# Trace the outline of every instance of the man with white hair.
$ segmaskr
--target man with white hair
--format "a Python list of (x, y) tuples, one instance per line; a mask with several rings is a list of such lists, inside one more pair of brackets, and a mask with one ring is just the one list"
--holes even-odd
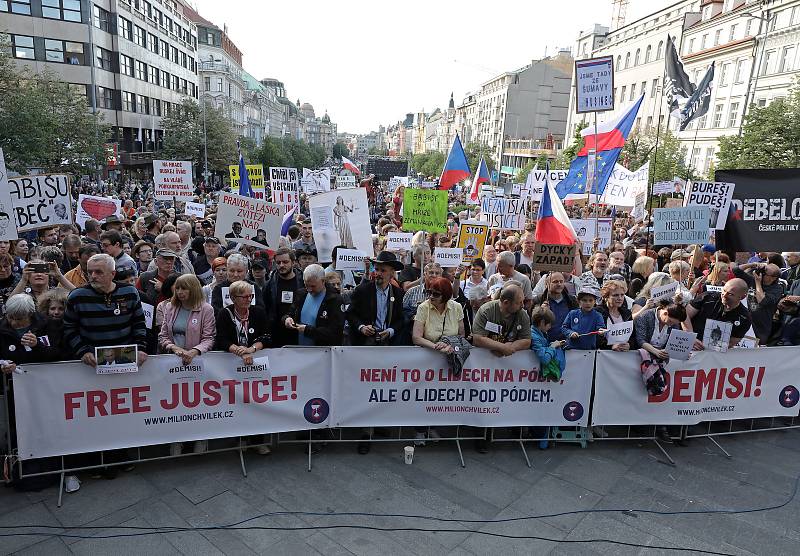
[(305, 288), (298, 291), (288, 315), (283, 317), (283, 324), (285, 328), (298, 332), (298, 345), (321, 346), (330, 346), (341, 345), (344, 326), (343, 301), (340, 295), (332, 289), (326, 288), (325, 277), (325, 270), (318, 264), (310, 264), (303, 272), (303, 279)]
[(784, 252), (782, 255), (788, 266), (781, 271), (781, 277), (787, 282), (789, 289), (794, 282), (800, 278), (800, 252)]
[(254, 296), (252, 304), (258, 305), (265, 309), (264, 297), (263, 290), (247, 278), (250, 262), (248, 258), (243, 255), (235, 252), (227, 257), (226, 272), (226, 278), (223, 282), (218, 282), (212, 291), (211, 305), (217, 312), (232, 302), (229, 297), (227, 299), (223, 294), (223, 288), (227, 293), (232, 283), (241, 280), (251, 283), (254, 287)]
[(515, 280), (521, 284), (524, 298), (524, 305), (526, 310), (530, 308), (533, 298), (532, 287), (529, 278), (523, 274), (515, 270), (515, 253), (508, 251), (503, 251), (497, 257), (497, 272), (488, 278), (487, 289), (491, 292), (493, 286), (503, 284), (509, 280)]
[[(185, 252), (181, 254), (182, 246), (182, 240), (177, 232), (168, 231), (156, 237), (155, 244), (158, 249), (164, 248), (173, 251), (178, 255), (175, 260), (174, 271), (177, 274), (195, 274), (193, 266)], [(156, 263), (155, 258), (148, 267), (148, 271), (156, 270)]]

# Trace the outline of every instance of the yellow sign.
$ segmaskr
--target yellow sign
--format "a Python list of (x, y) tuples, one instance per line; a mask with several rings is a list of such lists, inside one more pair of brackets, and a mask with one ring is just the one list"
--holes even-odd
[[(265, 196), (264, 176), (263, 165), (246, 165), (249, 181), (254, 194), (254, 198), (264, 200)], [(229, 165), (230, 189), (232, 193), (238, 194), (239, 190), (239, 165)]]
[(463, 264), (466, 266), (470, 265), (475, 258), (482, 258), (489, 228), (486, 223), (474, 221), (464, 221), (460, 223), (457, 243), (457, 247), (462, 249), (463, 253)]

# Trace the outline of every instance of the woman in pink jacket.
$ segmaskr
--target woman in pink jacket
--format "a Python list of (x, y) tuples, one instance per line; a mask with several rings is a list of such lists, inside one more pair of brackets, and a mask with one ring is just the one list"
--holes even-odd
[(194, 358), (212, 349), (216, 333), (216, 322), (213, 307), (204, 300), (199, 279), (193, 274), (183, 274), (176, 279), (173, 289), (173, 295), (169, 303), (164, 303), (163, 314), (163, 322), (159, 335), (159, 346), (162, 353), (172, 353), (180, 357), (185, 365), (190, 364)]

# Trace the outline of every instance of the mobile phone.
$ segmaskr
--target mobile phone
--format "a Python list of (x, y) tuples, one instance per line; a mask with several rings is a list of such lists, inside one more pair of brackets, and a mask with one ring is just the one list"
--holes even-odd
[(30, 263), (26, 266), (31, 269), (30, 272), (39, 273), (49, 273), (49, 267), (47, 263)]

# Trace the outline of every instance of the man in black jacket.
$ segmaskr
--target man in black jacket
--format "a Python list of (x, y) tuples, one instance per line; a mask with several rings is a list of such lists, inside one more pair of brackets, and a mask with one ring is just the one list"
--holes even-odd
[(311, 264), (303, 272), (303, 278), (306, 289), (297, 291), (289, 315), (284, 317), (283, 324), (285, 328), (297, 331), (299, 345), (318, 346), (334, 346), (341, 345), (344, 325), (344, 315), (342, 311), (343, 300), (340, 295), (333, 290), (326, 288), (325, 277), (325, 271), (319, 264)]
[(403, 264), (398, 261), (393, 253), (384, 251), (374, 259), (370, 259), (375, 268), (374, 280), (365, 280), (354, 290), (351, 303), (347, 313), (347, 318), (350, 324), (352, 344), (357, 346), (368, 345), (395, 345), (401, 336), (404, 321), (402, 303), (404, 294), (400, 288), (390, 283), (396, 272), (403, 269)]
[(291, 249), (282, 248), (277, 251), (273, 259), (273, 266), (275, 270), (267, 283), (263, 294), (264, 302), (267, 312), (267, 317), (271, 327), (271, 347), (282, 347), (286, 345), (296, 345), (298, 341), (297, 329), (289, 329), (284, 326), (284, 318), (291, 313), (292, 308), (298, 293), (304, 290), (303, 280), (299, 272), (294, 269), (295, 255)]

